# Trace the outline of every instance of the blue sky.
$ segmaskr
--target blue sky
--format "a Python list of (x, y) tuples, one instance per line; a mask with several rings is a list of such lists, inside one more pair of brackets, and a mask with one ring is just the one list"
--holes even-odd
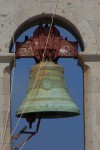
[[(41, 120), (41, 123), (39, 133), (28, 142), (26, 144), (23, 150), (52, 150), (80, 150), (84, 150), (84, 139), (83, 118), (83, 81), (82, 70), (77, 64), (77, 60), (75, 59), (69, 59), (65, 58), (67, 59), (61, 59), (57, 62), (64, 67), (64, 72), (67, 88), (68, 88), (68, 92), (73, 101), (77, 104), (80, 109), (81, 113), (81, 115), (76, 117), (60, 119), (45, 119)], [(15, 117), (16, 110), (24, 99), (26, 94), (28, 83), (29, 74), (29, 70), (31, 66), (35, 65), (34, 59), (30, 58), (31, 59), (20, 59), (16, 60), (16, 66), (14, 69), (14, 78), (12, 96), (12, 132), (18, 120), (19, 119)], [(67, 36), (68, 40), (75, 41), (75, 38), (67, 31), (59, 27), (62, 36), (65, 37)], [(21, 120), (14, 134), (18, 133), (25, 125), (29, 126), (25, 119), (21, 119)], [(18, 41), (22, 41), (24, 40), (24, 36), (27, 35), (32, 36), (33, 30), (36, 28), (31, 28), (21, 35), (18, 39)], [(25, 139), (25, 136), (22, 135), (18, 140), (14, 141), (13, 142), (13, 146), (15, 146)], [(35, 129), (35, 125), (33, 125), (33, 132)]]

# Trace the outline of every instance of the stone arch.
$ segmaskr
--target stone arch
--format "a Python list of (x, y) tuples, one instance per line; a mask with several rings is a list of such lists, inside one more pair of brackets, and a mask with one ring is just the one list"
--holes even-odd
[[(51, 21), (52, 14), (41, 14), (43, 15), (38, 15), (30, 18), (23, 22), (17, 29), (14, 34), (15, 40), (16, 40), (19, 35), (29, 28), (31, 28), (31, 27), (36, 25), (41, 21), (44, 23), (50, 23)], [(55, 24), (60, 26), (68, 30), (78, 39), (81, 46), (82, 50), (84, 50), (84, 43), (81, 35), (79, 31), (74, 24), (67, 19), (63, 17), (56, 15), (55, 14), (54, 22)], [(12, 46), (12, 42), (11, 40), (11, 45), (9, 46)]]
[[(23, 32), (32, 27), (35, 26), (41, 22), (44, 23), (51, 23), (52, 15), (53, 14), (46, 14), (42, 13), (44, 14), (34, 16), (26, 20), (20, 25), (19, 26), (16, 30), (14, 34), (15, 42), (16, 40)], [(64, 17), (58, 16), (60, 15), (55, 15), (54, 18), (54, 24), (59, 26), (67, 30), (71, 33), (72, 33), (72, 34), (78, 41), (80, 45), (82, 52), (84, 49), (84, 43), (82, 37), (80, 33), (80, 29), (79, 31), (76, 26), (70, 21)], [(12, 45), (13, 41), (13, 40), (12, 38), (10, 45), (10, 51), (12, 46), (13, 44)]]

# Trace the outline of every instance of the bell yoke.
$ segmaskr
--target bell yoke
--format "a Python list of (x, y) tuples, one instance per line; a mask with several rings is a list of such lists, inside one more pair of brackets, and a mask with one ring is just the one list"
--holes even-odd
[(76, 42), (72, 42), (67, 40), (67, 38), (64, 39), (64, 38), (60, 36), (60, 32), (59, 31), (53, 24), (51, 28), (47, 24), (43, 26), (41, 23), (34, 32), (33, 37), (29, 38), (26, 36), (24, 42), (17, 42), (16, 45), (16, 58), (34, 58), (36, 62), (36, 65), (31, 68), (30, 71), (29, 83), (26, 96), (25, 99), (17, 110), (16, 112), (16, 116), (18, 117), (25, 118), (29, 123), (30, 127), (32, 126), (32, 122), (33, 122), (38, 118), (59, 118), (76, 116), (80, 114), (79, 108), (73, 102), (68, 94), (68, 93), (65, 82), (64, 75), (64, 71), (63, 67), (57, 64), (58, 59), (61, 58), (77, 58), (78, 56), (78, 49), (77, 51), (78, 43)]

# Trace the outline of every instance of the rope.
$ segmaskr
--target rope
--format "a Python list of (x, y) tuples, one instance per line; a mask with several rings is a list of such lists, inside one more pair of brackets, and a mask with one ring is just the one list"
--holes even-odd
[[(43, 54), (42, 63), (44, 59), (44, 56), (47, 46), (50, 34), (53, 23), (54, 19), (54, 16), (56, 12), (58, 0), (56, 1), (56, 5), (55, 10), (52, 16), (51, 25), (50, 23), (50, 28), (47, 39), (45, 48)], [(26, 104), (20, 117), (17, 122), (13, 131), (9, 139), (7, 140), (10, 141), (11, 139), (11, 138), (13, 135), (20, 121), (27, 106), (27, 104), (26, 102)], [(42, 65), (41, 63), (36, 77), (36, 78), (31, 91), (29, 97), (30, 98), (31, 95), (33, 91), (33, 89), (35, 85), (40, 71)], [(25, 142), (22, 146), (20, 150), (23, 148), (26, 143), (26, 140)], [(4, 148), (1, 150), (5, 150), (6, 144), (5, 144)], [(28, 101), (27, 102), (29, 101), (29, 98)], [(12, 0), (10, 0), (10, 1), (11, 1)]]
[[(43, 53), (43, 55), (42, 62), (44, 60), (44, 56), (47, 46), (50, 35), (50, 34), (52, 27), (54, 19), (54, 15), (56, 14), (57, 4), (58, 4), (58, 0), (56, 1), (56, 5), (55, 10), (52, 16), (51, 25), (50, 23), (50, 28), (47, 39), (45, 49)], [(26, 139), (25, 141), (22, 145), (20, 149), (21, 150), (22, 150), (25, 145), (27, 141)], [(38, 77), (38, 75), (40, 71), (42, 64), (40, 64), (40, 68), (39, 69), (36, 77)], [(34, 84), (32, 89), (34, 88), (35, 84)], [(29, 96), (31, 96), (32, 91), (31, 92)], [(38, 80), (34, 80), (36, 81)], [(37, 82), (33, 82), (35, 83)], [(27, 103), (26, 102), (26, 104), (27, 104)]]
[[(13, 87), (12, 89), (13, 85), (14, 77), (14, 67), (12, 72), (11, 86), (10, 98), (9, 102), (8, 107), (7, 113), (8, 111), (7, 116), (6, 122), (4, 130), (4, 135), (3, 133), (4, 136), (1, 148), (1, 150), (3, 149), (4, 142), (6, 134), (8, 124), (10, 117), (10, 107), (11, 101), (12, 91)], [(12, 13), (11, 0), (10, 1), (10, 17), (12, 21), (12, 30), (11, 28), (12, 32), (12, 36), (13, 34), (12, 41), (13, 39), (13, 44), (14, 46), (14, 41), (13, 28), (13, 20)], [(14, 65), (15, 67), (15, 54), (14, 56)], [(15, 45), (14, 47), (14, 54), (15, 52)]]
[[(42, 63), (44, 59), (47, 46), (50, 35), (50, 34), (52, 27), (54, 19), (54, 16), (56, 12), (58, 1), (58, 0), (56, 1), (56, 5), (55, 10), (52, 16), (50, 27), (49, 32), (47, 38), (46, 44), (43, 54), (42, 61)], [(42, 64), (40, 64), (39, 70), (38, 70), (36, 78), (32, 88), (33, 89), (36, 83), (39, 73), (41, 69)], [(38, 91), (37, 91), (35, 96), (34, 99), (38, 93), (39, 89), (38, 87)], [(29, 96), (30, 99), (31, 96), (32, 91), (33, 92), (32, 90)], [(47, 64), (45, 66), (49, 63), (47, 61)], [(31, 107), (32, 102), (30, 105)], [(28, 98), (28, 100), (27, 103), (29, 100)], [(43, 77), (43, 76), (42, 75), (42, 77)], [(25, 108), (26, 108), (26, 107), (25, 106)]]
[(25, 140), (20, 149), (21, 150), (22, 150), (25, 145), (27, 141), (28, 140)]

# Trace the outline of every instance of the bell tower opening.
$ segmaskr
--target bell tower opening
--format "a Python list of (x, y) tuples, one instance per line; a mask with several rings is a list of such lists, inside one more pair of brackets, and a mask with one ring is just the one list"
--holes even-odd
[[(77, 149), (82, 149), (82, 147), (79, 148), (79, 142), (84, 145), (84, 136), (79, 136), (83, 134), (83, 105), (83, 97), (82, 80), (83, 82), (82, 76), (82, 72), (81, 68), (77, 67), (77, 60), (78, 56), (77, 53), (76, 53), (71, 53), (72, 57), (74, 55), (76, 59), (69, 57), (70, 58), (60, 58), (56, 61), (53, 57), (56, 55), (52, 56), (52, 57), (54, 63), (58, 63), (64, 67), (64, 71), (65, 81), (67, 85), (68, 94), (70, 95), (71, 99), (73, 99), (76, 104), (80, 108), (81, 114), (79, 117), (74, 118), (58, 119), (49, 121), (49, 125), (44, 119), (43, 121), (43, 125), (45, 129), (41, 129), (40, 134), (42, 134), (46, 133), (47, 127), (47, 125), (50, 131), (49, 135), (51, 135), (51, 131), (52, 133), (56, 132), (53, 138), (48, 137), (48, 135), (45, 135), (45, 140), (44, 144), (42, 141), (43, 146), (43, 150), (44, 148), (46, 143), (48, 144), (49, 139), (50, 140), (52, 144), (50, 146), (51, 149), (53, 149), (55, 139), (60, 135), (58, 134), (62, 135), (62, 138), (61, 136), (58, 138), (58, 142), (56, 140), (55, 145), (58, 143), (61, 144), (56, 148), (59, 150), (62, 148), (59, 146), (64, 144), (67, 149), (67, 144), (70, 144), (71, 149), (73, 149), (75, 144)], [(30, 57), (31, 58), (23, 59), (25, 58), (20, 59), (16, 59), (16, 63), (14, 79), (14, 83), (13, 87), (14, 87), (12, 98), (12, 111), (15, 113), (12, 113), (12, 119), (16, 121), (12, 123), (13, 129), (17, 121), (17, 117), (16, 119), (15, 116), (16, 110), (24, 98), (26, 94), (26, 90), (28, 85), (29, 71), (30, 66), (34, 66), (36, 60), (37, 65), (38, 64), (42, 61), (36, 57), (35, 58), (35, 62), (34, 59)], [(27, 38), (32, 37), (33, 31), (35, 31), (37, 28), (40, 22), (42, 22), (42, 25), (45, 26), (47, 25), (50, 26), (51, 15), (49, 14), (43, 14), (41, 17), (41, 15), (31, 18), (27, 21), (26, 21), (17, 29), (15, 33), (14, 38), (16, 42), (23, 42), (25, 39), (27, 42)], [(74, 42), (77, 42), (78, 50), (79, 51), (83, 51), (84, 47), (82, 39), (79, 32), (73, 24), (63, 18), (59, 16), (55, 16), (54, 23), (55, 27), (59, 30), (62, 37), (67, 41), (69, 41), (75, 44)], [(44, 88), (48, 89), (47, 92), (51, 86), (48, 85), (49, 81), (47, 79), (45, 84)], [(25, 123), (26, 122), (22, 119), (21, 123), (19, 125), (18, 129), (20, 129)], [(51, 56), (49, 53), (49, 57), (47, 56), (44, 57), (47, 62), (49, 62), (51, 58)], [(65, 128), (67, 125), (67, 129), (64, 130), (66, 131), (60, 131), (58, 126), (59, 124), (61, 128)], [(14, 51), (13, 46), (13, 39), (11, 42), (11, 46), (12, 52)], [(37, 145), (34, 143), (38, 150), (40, 148), (39, 145), (39, 141)], [(57, 94), (56, 91), (55, 90), (54, 95), (56, 94), (56, 98), (59, 94), (59, 90)], [(72, 145), (71, 142), (73, 137), (74, 144)], [(51, 83), (56, 86), (59, 83)], [(62, 140), (60, 138), (64, 139), (63, 143), (59, 142)], [(73, 129), (73, 133), (71, 133), (70, 129)], [(68, 142), (66, 142), (67, 137), (69, 138)], [(77, 140), (75, 135), (77, 135), (78, 139)], [(36, 71), (33, 70), (35, 74)], [(62, 52), (64, 51), (62, 48)], [(63, 90), (62, 93), (64, 93)], [(19, 87), (20, 84), (20, 89)], [(52, 92), (51, 95), (52, 97)]]

